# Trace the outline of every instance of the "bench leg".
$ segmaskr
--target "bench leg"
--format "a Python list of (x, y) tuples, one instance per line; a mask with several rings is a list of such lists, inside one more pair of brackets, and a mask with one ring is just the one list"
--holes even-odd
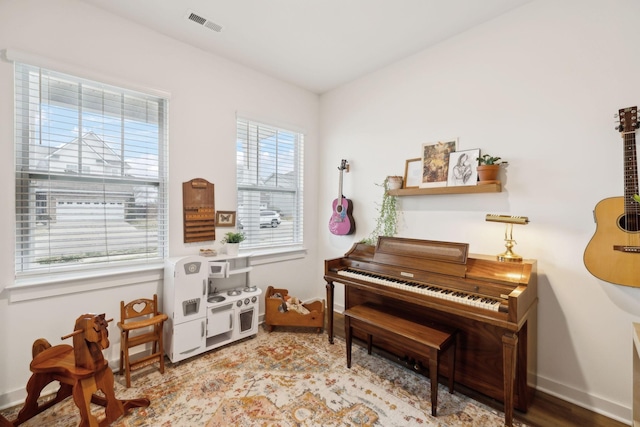
[(347, 368), (351, 368), (352, 344), (352, 330), (350, 318), (349, 316), (345, 316), (344, 320), (345, 326), (345, 334), (346, 348)]
[(372, 336), (373, 335), (369, 334), (366, 336), (368, 337), (367, 346), (368, 354), (371, 355), (372, 353)]
[(456, 346), (456, 341), (457, 337), (454, 336), (454, 339), (449, 349), (449, 373), (450, 371), (449, 378), (449, 389), (450, 393), (454, 393), (455, 371)]
[(438, 383), (439, 351), (436, 349), (430, 349), (429, 364), (429, 368), (431, 388), (431, 401), (432, 409), (431, 413), (435, 418), (437, 411), (437, 403)]

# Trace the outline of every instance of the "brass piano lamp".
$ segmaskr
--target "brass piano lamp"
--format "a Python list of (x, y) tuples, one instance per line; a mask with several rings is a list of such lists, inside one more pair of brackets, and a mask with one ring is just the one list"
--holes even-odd
[(512, 234), (513, 225), (518, 224), (525, 225), (529, 223), (528, 217), (520, 216), (510, 216), (506, 215), (486, 214), (486, 221), (491, 222), (497, 222), (506, 223), (505, 238), (505, 243), (506, 251), (496, 256), (499, 261), (518, 262), (522, 261), (522, 256), (516, 254), (511, 250), (516, 243)]

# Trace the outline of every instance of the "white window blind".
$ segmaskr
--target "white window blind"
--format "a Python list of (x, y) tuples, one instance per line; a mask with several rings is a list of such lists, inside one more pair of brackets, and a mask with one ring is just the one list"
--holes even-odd
[(16, 62), (15, 69), (16, 220), (16, 276), (23, 276), (64, 272), (109, 266), (155, 262), (164, 259), (167, 249), (167, 99), (160, 98)]
[(262, 248), (293, 245), (301, 245), (303, 241), (303, 145), (304, 135), (298, 132), (280, 128), (242, 118), (237, 118), (237, 210), (238, 226), (244, 232), (246, 240), (241, 243), (242, 248)]

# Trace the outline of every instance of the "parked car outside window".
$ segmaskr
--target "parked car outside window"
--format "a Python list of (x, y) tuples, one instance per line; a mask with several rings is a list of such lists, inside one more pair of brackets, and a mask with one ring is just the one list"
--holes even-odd
[(281, 222), (280, 214), (278, 212), (269, 210), (264, 210), (260, 212), (260, 227), (266, 227), (270, 226), (273, 228), (277, 227)]

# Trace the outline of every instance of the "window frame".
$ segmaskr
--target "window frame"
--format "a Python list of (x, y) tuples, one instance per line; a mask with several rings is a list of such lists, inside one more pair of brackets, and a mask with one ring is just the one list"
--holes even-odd
[[(246, 239), (240, 243), (240, 250), (275, 252), (301, 249), (304, 243), (304, 133), (293, 126), (284, 126), (271, 124), (263, 120), (255, 120), (239, 114), (236, 120), (236, 160), (237, 164), (236, 179), (238, 222), (238, 228), (244, 232)], [(259, 139), (262, 132), (277, 135), (274, 144), (283, 150), (289, 140), (293, 146), (291, 163), (281, 167), (276, 160), (269, 178), (260, 176), (261, 169), (266, 171), (266, 162), (261, 162), (261, 142), (269, 138)], [(260, 226), (260, 214), (262, 210), (274, 211), (279, 214), (281, 223), (276, 227), (272, 228)], [(269, 205), (276, 199), (281, 200), (288, 197), (292, 198), (292, 203), (287, 206), (286, 213)], [(280, 228), (291, 227), (289, 238), (264, 238), (265, 233), (274, 236)], [(283, 175), (287, 175), (285, 184), (279, 184), (278, 179), (284, 180)], [(253, 221), (247, 221), (247, 216), (255, 217)], [(245, 200), (250, 200), (249, 207), (245, 206)], [(275, 181), (271, 186), (266, 182), (270, 180)], [(287, 173), (283, 173), (286, 168), (290, 168)], [(263, 235), (258, 239), (258, 234)]]
[[(14, 136), (15, 158), (15, 245), (14, 266), (17, 286), (44, 283), (58, 283), (66, 278), (72, 281), (83, 278), (112, 274), (117, 275), (129, 271), (139, 271), (157, 268), (168, 254), (168, 167), (168, 97), (162, 94), (130, 89), (121, 84), (112, 84), (79, 76), (74, 72), (60, 72), (48, 66), (31, 65), (25, 61), (14, 60), (14, 93), (15, 132)], [(104, 164), (84, 165), (79, 161), (84, 173), (69, 174), (65, 172), (39, 171), (25, 162), (30, 162), (33, 139), (32, 130), (35, 125), (29, 120), (33, 109), (41, 111), (43, 103), (42, 98), (36, 107), (29, 106), (30, 93), (21, 95), (19, 85), (28, 79), (29, 73), (48, 74), (54, 79), (64, 79), (80, 86), (84, 84), (92, 88), (98, 87), (136, 99), (157, 103), (157, 139), (153, 139), (153, 146), (157, 151), (157, 175), (153, 178), (137, 178), (120, 172), (118, 176), (108, 175)], [(119, 185), (130, 186), (133, 192), (135, 185), (157, 189), (157, 226), (143, 232), (144, 236), (157, 235), (157, 254), (153, 256), (139, 256), (132, 259), (110, 259), (100, 262), (81, 264), (54, 265), (44, 268), (29, 268), (24, 265), (30, 261), (27, 254), (35, 241), (33, 237), (35, 226), (29, 218), (37, 214), (34, 210), (41, 209), (43, 205), (32, 190), (33, 178), (51, 182), (75, 182), (84, 185)], [(78, 133), (78, 146), (87, 134), (82, 126), (83, 131)], [(81, 118), (86, 112), (79, 103), (76, 107)], [(102, 174), (91, 173), (91, 166), (102, 170)], [(120, 142), (124, 148), (127, 144), (123, 136)], [(123, 109), (123, 127), (127, 112)], [(43, 87), (39, 86), (36, 93), (41, 94)], [(144, 171), (149, 172), (153, 166), (148, 166)], [(126, 162), (123, 155), (120, 162)], [(26, 222), (26, 228), (21, 227)]]

